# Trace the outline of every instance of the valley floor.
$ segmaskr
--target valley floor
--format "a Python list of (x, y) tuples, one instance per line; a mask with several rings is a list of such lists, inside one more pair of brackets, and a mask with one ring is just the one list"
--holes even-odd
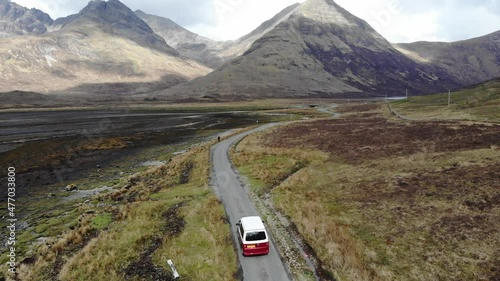
[[(283, 252), (282, 244), (304, 243), (305, 255), (310, 255), (322, 280), (497, 280), (500, 276), (500, 253), (498, 231), (500, 227), (499, 174), (500, 164), (499, 124), (473, 121), (406, 121), (391, 115), (386, 105), (381, 103), (358, 103), (326, 109), (342, 115), (327, 119), (331, 114), (313, 109), (278, 110), (234, 119), (225, 125), (194, 131), (181, 142), (171, 142), (169, 135), (159, 132), (126, 136), (106, 135), (95, 142), (80, 144), (69, 139), (36, 141), (3, 154), (2, 161), (14, 163), (31, 180), (24, 183), (34, 188), (20, 195), (26, 204), (21, 211), (25, 222), (18, 233), (20, 264), (18, 280), (170, 280), (172, 276), (166, 260), (172, 258), (184, 280), (236, 280), (238, 276), (237, 252), (230, 237), (230, 227), (222, 205), (210, 187), (210, 147), (215, 143), (214, 136), (227, 129), (254, 124), (257, 117), (262, 122), (285, 121), (289, 123), (261, 133), (250, 135), (234, 147), (230, 155), (238, 170), (248, 178), (253, 199), (277, 240), (278, 247), (297, 280), (314, 280), (307, 264)], [(64, 181), (42, 183), (55, 174), (39, 172), (58, 165), (70, 165), (60, 171)], [(75, 183), (81, 190), (70, 193), (62, 190), (65, 184)], [(74, 157), (57, 148), (62, 145), (71, 145)], [(2, 272), (6, 272), (5, 256), (2, 252)], [(312, 117), (302, 121), (290, 114)], [(302, 239), (291, 240), (286, 237), (291, 233)], [(185, 136), (176, 131), (176, 137)]]

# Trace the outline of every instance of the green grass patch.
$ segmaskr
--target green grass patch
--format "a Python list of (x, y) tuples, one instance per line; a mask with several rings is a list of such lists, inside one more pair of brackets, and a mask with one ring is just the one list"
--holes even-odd
[[(124, 280), (123, 271), (128, 264), (139, 258), (141, 252), (145, 250), (154, 236), (161, 232), (161, 228), (163, 224), (161, 213), (167, 209), (168, 205), (163, 202), (159, 201), (140, 204), (134, 204), (129, 211), (129, 217), (125, 223), (121, 223), (109, 224), (111, 217), (101, 216), (98, 220), (99, 225), (96, 227), (101, 227), (107, 224), (109, 229), (101, 234), (98, 239), (94, 241), (68, 261), (64, 266), (61, 273), (61, 280), (89, 280), (89, 278), (96, 280)], [(90, 272), (92, 272), (92, 277), (89, 276)]]
[(243, 175), (246, 176), (252, 189), (256, 193), (260, 194), (264, 192), (264, 190), (268, 189), (270, 187), (265, 182), (261, 180), (256, 178), (253, 174), (253, 167), (249, 165), (247, 166), (243, 166), (238, 168), (239, 172)]
[(459, 119), (495, 121), (500, 121), (500, 112), (498, 109), (500, 106), (500, 80), (498, 79), (483, 84), (451, 93), (450, 107), (448, 104), (448, 93), (443, 93), (434, 95), (413, 97), (407, 100), (396, 101), (391, 103), (396, 111), (401, 114), (417, 118), (432, 118)]
[(273, 155), (266, 155), (261, 158), (255, 159), (244, 165), (239, 167), (239, 171), (248, 178), (250, 185), (258, 195), (262, 195), (270, 191), (271, 188), (277, 185), (291, 175), (305, 166), (302, 162), (292, 158)]
[(356, 237), (365, 243), (368, 248), (374, 250), (377, 256), (369, 257), (373, 260), (366, 262), (370, 263), (373, 262), (380, 265), (390, 265), (390, 260), (385, 247), (384, 242), (379, 238), (375, 236), (374, 231), (370, 230), (368, 227), (364, 226), (353, 227), (353, 231), (355, 232)]
[(54, 237), (62, 233), (67, 229), (76, 224), (79, 215), (75, 210), (74, 212), (70, 212), (66, 214), (43, 219), (37, 223), (33, 230), (37, 233), (38, 237)]
[(112, 215), (110, 214), (100, 214), (93, 218), (91, 222), (91, 227), (96, 230), (102, 230), (108, 228), (112, 221)]

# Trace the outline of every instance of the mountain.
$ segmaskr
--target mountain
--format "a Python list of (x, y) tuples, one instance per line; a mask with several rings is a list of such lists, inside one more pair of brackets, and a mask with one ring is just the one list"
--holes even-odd
[(148, 24), (138, 17), (124, 4), (117, 0), (109, 0), (108, 2), (102, 1), (91, 1), (76, 17), (72, 17), (69, 21), (65, 23), (61, 30), (77, 32), (86, 32), (89, 27), (94, 28), (98, 28), (111, 35), (129, 39), (139, 44), (143, 44), (151, 48), (174, 55), (178, 55), (178, 52), (167, 44), (164, 39), (155, 33)]
[(212, 70), (194, 61), (183, 58), (132, 11), (118, 0), (105, 1), (92, 1), (76, 15), (72, 15), (56, 22), (59, 26), (57, 31), (47, 32), (40, 36), (29, 35), (0, 39), (0, 92), (9, 92), (14, 90), (66, 94), (89, 93), (88, 97), (92, 98), (92, 93), (101, 94), (116, 94), (145, 92), (166, 88), (206, 74)]
[(184, 56), (197, 61), (213, 68), (217, 68), (225, 62), (224, 58), (220, 57), (221, 50), (223, 49), (224, 42), (218, 42), (198, 35), (186, 29), (169, 19), (145, 13), (139, 10), (135, 12), (137, 16), (144, 20), (147, 24), (171, 46)]
[(183, 44), (188, 42), (193, 43), (200, 43), (204, 44), (209, 43), (213, 43), (214, 41), (210, 39), (200, 36), (184, 28), (173, 21), (169, 19), (158, 16), (148, 14), (140, 10), (136, 10), (135, 14), (142, 19), (159, 35), (164, 38), (167, 43), (171, 46), (177, 49), (178, 45)]
[(488, 35), (468, 40), (450, 43), (434, 42), (418, 42), (407, 44), (395, 44), (396, 48), (416, 61), (420, 63), (443, 67), (448, 72), (467, 84), (474, 84), (499, 77), (500, 75), (500, 30)]
[[(464, 81), (451, 70), (455, 65), (444, 66), (440, 63), (432, 64), (416, 60), (401, 51), (386, 40), (364, 21), (354, 16), (331, 0), (308, 0), (291, 11), (262, 36), (242, 55), (225, 64), (220, 68), (206, 76), (161, 92), (155, 93), (156, 96), (172, 99), (198, 98), (235, 99), (270, 97), (288, 97), (367, 96), (391, 96), (402, 95), (407, 88), (413, 95), (435, 93), (468, 85), (472, 80), (479, 82), (488, 78), (482, 75), (471, 75), (470, 81)], [(500, 77), (500, 71), (495, 74)]]
[(52, 25), (53, 21), (49, 15), (37, 9), (28, 9), (10, 1), (11, 0), (0, 0), (0, 37), (9, 37), (18, 35), (31, 34), (40, 35), (46, 32), (48, 26)]
[(248, 50), (255, 41), (274, 28), (281, 20), (289, 15), (299, 4), (295, 4), (286, 8), (271, 19), (265, 22), (249, 34), (242, 37), (237, 40), (231, 41), (216, 41), (200, 36), (185, 29), (169, 19), (147, 14), (141, 11), (136, 11), (136, 14), (149, 24), (154, 31), (165, 39), (167, 43), (173, 47), (182, 55), (202, 63), (214, 69), (235, 58)]
[(275, 28), (275, 27), (285, 19), (289, 17), (290, 15), (300, 4), (295, 4), (286, 8), (269, 20), (268, 20), (263, 23), (252, 32), (234, 41), (231, 41), (227, 43), (222, 51), (223, 57), (226, 63), (227, 62), (245, 53), (249, 49), (250, 49), (253, 43)]

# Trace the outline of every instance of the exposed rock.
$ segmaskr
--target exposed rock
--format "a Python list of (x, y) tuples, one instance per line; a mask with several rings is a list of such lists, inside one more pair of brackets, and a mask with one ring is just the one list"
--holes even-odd
[(0, 37), (7, 37), (19, 35), (30, 34), (40, 35), (45, 33), (47, 30), (47, 26), (52, 25), (53, 21), (49, 15), (37, 9), (29, 9), (21, 6), (8, 0), (0, 0)]

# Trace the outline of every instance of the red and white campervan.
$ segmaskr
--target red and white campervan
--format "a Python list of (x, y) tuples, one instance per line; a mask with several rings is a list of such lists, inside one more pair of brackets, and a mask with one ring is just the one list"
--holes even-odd
[(250, 217), (245, 217), (241, 218), (237, 225), (238, 226), (237, 230), (238, 236), (242, 250), (244, 256), (263, 255), (267, 255), (269, 252), (269, 241), (266, 229), (261, 218), (257, 216)]

